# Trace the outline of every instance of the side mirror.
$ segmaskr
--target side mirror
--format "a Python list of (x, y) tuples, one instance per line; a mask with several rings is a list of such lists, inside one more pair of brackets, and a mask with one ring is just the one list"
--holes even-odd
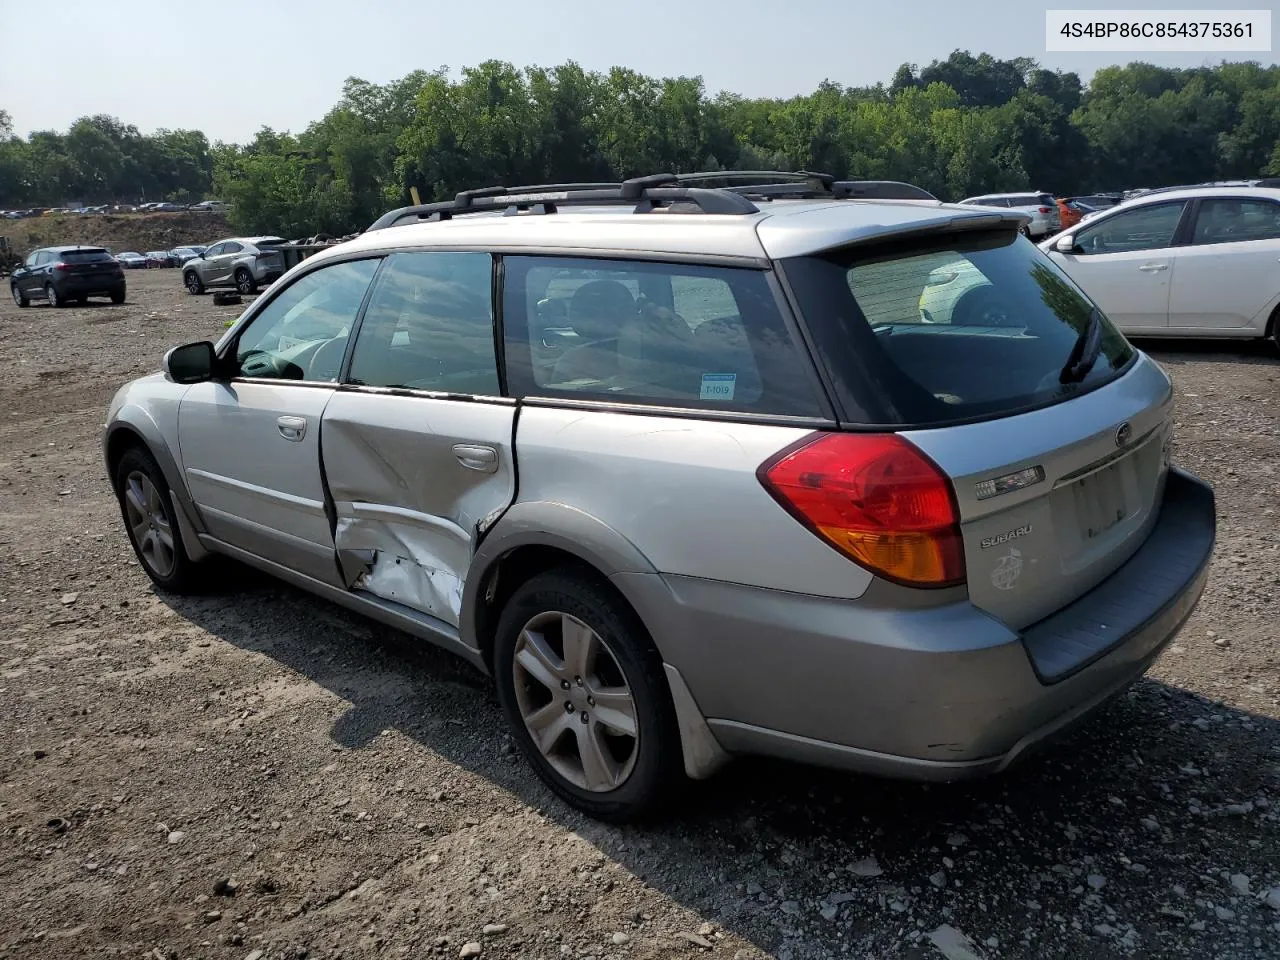
[(1077, 249), (1074, 235), (1069, 234), (1064, 234), (1055, 241), (1053, 246), (1056, 251), (1062, 253), (1072, 253)]
[(216, 359), (214, 345), (208, 341), (201, 341), (172, 348), (166, 354), (163, 361), (163, 368), (166, 378), (172, 382), (180, 384), (193, 384), (207, 381), (213, 378)]

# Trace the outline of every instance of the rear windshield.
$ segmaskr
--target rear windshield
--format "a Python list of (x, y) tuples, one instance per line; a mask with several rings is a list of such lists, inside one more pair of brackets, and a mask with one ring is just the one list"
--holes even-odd
[(504, 327), (509, 388), (513, 396), (539, 396), (787, 416), (818, 416), (823, 414), (812, 375), (782, 315), (764, 271), (673, 263), (514, 256), (504, 258)]
[(58, 257), (64, 262), (71, 264), (103, 261), (112, 259), (108, 252), (104, 249), (83, 248), (78, 250), (61, 252)]
[(931, 426), (1011, 414), (1068, 398), (1112, 380), (1134, 355), (1133, 349), (1106, 317), (1101, 315), (1101, 350), (1090, 372), (1079, 382), (1061, 383), (1062, 372), (1094, 309), (1078, 287), (1028, 240), (1003, 232), (954, 236), (928, 245), (906, 244), (787, 261), (784, 267), (849, 420), (876, 424)]

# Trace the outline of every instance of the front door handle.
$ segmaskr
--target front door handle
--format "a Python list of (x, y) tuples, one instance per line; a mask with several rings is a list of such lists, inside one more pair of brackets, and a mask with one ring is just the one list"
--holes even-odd
[(1159, 272), (1167, 269), (1167, 264), (1143, 264), (1138, 269), (1143, 272)]
[(307, 426), (306, 418), (291, 416), (282, 416), (277, 419), (277, 425), (280, 435), (287, 440), (294, 442), (300, 442), (304, 438)]
[(498, 464), (498, 454), (496, 449), (492, 446), (476, 444), (455, 444), (452, 448), (454, 454), (460, 464), (469, 469), (489, 473), (496, 472)]

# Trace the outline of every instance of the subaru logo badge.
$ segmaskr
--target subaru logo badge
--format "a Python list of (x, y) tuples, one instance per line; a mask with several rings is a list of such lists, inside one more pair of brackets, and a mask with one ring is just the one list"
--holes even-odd
[(1122, 447), (1126, 445), (1130, 439), (1132, 431), (1130, 423), (1126, 421), (1117, 428), (1115, 434), (1115, 443), (1117, 447)]

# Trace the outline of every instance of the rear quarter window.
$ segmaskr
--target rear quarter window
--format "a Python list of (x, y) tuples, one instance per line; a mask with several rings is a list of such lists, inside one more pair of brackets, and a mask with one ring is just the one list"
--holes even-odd
[(1083, 382), (1063, 384), (1059, 377), (1095, 307), (1075, 284), (1027, 240), (1002, 232), (947, 238), (927, 244), (907, 243), (786, 261), (784, 268), (849, 420), (887, 426), (934, 426), (1011, 414), (1066, 399), (1107, 382), (1129, 363), (1135, 352), (1114, 326), (1102, 316), (1102, 353)]
[(541, 396), (790, 416), (823, 416), (811, 370), (795, 342), (765, 273), (757, 270), (651, 262), (529, 257), (505, 257), (503, 321), (510, 393), (517, 396)]

